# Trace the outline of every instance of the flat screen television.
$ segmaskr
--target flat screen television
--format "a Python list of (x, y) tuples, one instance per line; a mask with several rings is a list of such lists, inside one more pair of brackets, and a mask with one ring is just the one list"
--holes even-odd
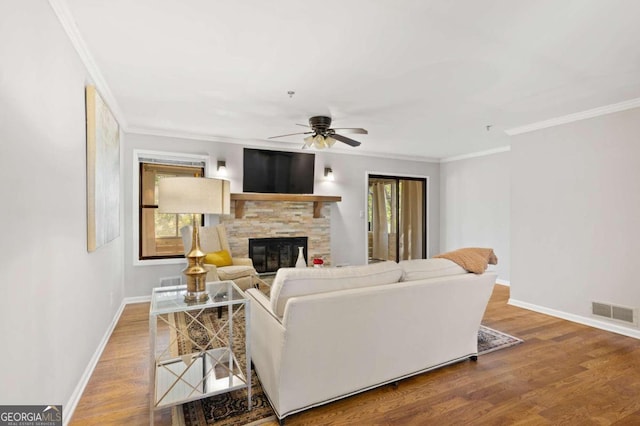
[(243, 192), (274, 193), (313, 194), (314, 182), (314, 172), (315, 154), (278, 151), (244, 148), (243, 171)]

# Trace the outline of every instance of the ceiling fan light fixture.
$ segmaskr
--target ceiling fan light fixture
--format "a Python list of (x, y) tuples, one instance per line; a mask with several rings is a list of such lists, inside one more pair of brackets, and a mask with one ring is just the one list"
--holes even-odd
[(297, 124), (301, 126), (305, 127), (309, 130), (302, 132), (292, 133), (269, 137), (268, 139), (272, 139), (297, 135), (305, 135), (303, 149), (311, 148), (322, 149), (331, 148), (337, 141), (353, 147), (361, 146), (361, 142), (352, 139), (336, 132), (336, 130), (341, 132), (361, 134), (368, 134), (367, 130), (362, 128), (331, 128), (331, 117), (327, 116), (314, 116), (309, 118), (309, 125)]
[(314, 139), (314, 146), (318, 149), (323, 149), (328, 145), (326, 145), (324, 136), (320, 135), (316, 135)]
[(312, 135), (309, 136), (304, 138), (304, 144), (303, 148), (309, 148), (313, 145), (314, 141), (314, 136)]

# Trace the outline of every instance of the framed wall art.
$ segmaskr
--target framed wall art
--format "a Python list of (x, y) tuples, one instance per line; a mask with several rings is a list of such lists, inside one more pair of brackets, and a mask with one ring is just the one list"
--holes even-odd
[(112, 113), (102, 99), (94, 86), (86, 86), (87, 168), (87, 250), (91, 252), (118, 237), (120, 229), (120, 136), (119, 125)]

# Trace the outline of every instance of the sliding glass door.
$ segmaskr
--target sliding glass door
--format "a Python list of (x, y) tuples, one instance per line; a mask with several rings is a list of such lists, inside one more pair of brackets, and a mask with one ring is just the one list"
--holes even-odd
[(426, 258), (426, 178), (399, 177), (393, 176), (369, 175), (368, 182), (368, 259), (369, 263), (387, 260), (397, 261), (402, 260)]

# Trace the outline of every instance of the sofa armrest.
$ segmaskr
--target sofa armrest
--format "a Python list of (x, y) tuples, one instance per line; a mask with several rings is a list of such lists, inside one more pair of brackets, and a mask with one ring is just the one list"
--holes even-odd
[(208, 270), (206, 278), (206, 282), (219, 281), (220, 281), (220, 279), (217, 272), (217, 267), (213, 264), (208, 264), (204, 263), (202, 266)]
[(264, 309), (265, 313), (269, 315), (279, 323), (281, 324), (281, 320), (273, 311), (271, 307), (270, 300), (264, 293), (257, 289), (252, 288), (246, 290), (245, 293), (256, 305), (256, 309)]
[(253, 263), (251, 258), (243, 258), (233, 257), (232, 260), (233, 265), (236, 265), (249, 266), (253, 267)]
[(256, 289), (247, 289), (245, 293), (250, 302), (251, 331), (250, 335), (251, 355), (252, 361), (259, 376), (263, 389), (269, 389), (269, 399), (275, 404), (279, 404), (280, 398), (279, 384), (282, 365), (285, 365), (282, 360), (286, 331), (280, 320), (271, 309), (269, 300), (263, 293)]

